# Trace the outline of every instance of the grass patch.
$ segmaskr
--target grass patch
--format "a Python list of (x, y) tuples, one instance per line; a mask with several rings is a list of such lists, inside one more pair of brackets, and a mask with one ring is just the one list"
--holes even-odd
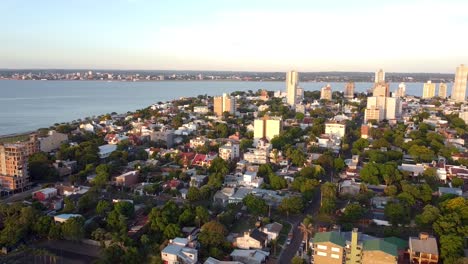
[(9, 137), (6, 137), (0, 138), (0, 143), (15, 143), (19, 141), (25, 141), (29, 140), (29, 134), (25, 134), (23, 135), (17, 135)]

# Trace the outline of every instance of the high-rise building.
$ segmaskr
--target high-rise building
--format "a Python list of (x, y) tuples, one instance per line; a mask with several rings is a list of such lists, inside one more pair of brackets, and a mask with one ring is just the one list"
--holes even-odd
[(298, 101), (297, 94), (299, 87), (299, 76), (298, 72), (295, 71), (291, 71), (286, 74), (286, 86), (287, 98), (287, 102), (290, 106), (294, 106)]
[(257, 141), (261, 139), (265, 139), (269, 141), (274, 137), (279, 135), (282, 129), (282, 118), (280, 117), (274, 117), (264, 116), (263, 118), (255, 119), (254, 122), (254, 141)]
[(39, 151), (40, 145), (36, 134), (31, 134), (29, 141), (10, 144), (0, 144), (0, 186), (5, 189), (12, 191), (25, 188), (29, 185), (29, 175), (27, 170), (28, 164), (28, 157), (33, 154)]
[(367, 97), (367, 106), (365, 112), (365, 116), (364, 121), (373, 120), (381, 121), (385, 119), (390, 120), (396, 119), (400, 117), (401, 113), (401, 107), (402, 109), (400, 98), (394, 97), (377, 96)]
[(423, 87), (423, 94), (422, 98), (425, 99), (433, 98), (435, 95), (435, 83), (432, 83), (430, 80), (426, 82)]
[(390, 96), (389, 87), (389, 83), (381, 82), (374, 84), (373, 95), (374, 96), (382, 96), (386, 97)]
[(325, 85), (327, 86), (321, 88), (321, 95), (320, 99), (325, 100), (332, 100), (332, 90), (330, 84)]
[(354, 98), (354, 94), (355, 86), (354, 82), (350, 82), (346, 83), (345, 87), (344, 96), (345, 98), (350, 99)]
[(384, 73), (383, 69), (381, 69), (375, 73), (375, 83), (384, 83), (385, 81), (385, 71)]
[(447, 98), (447, 85), (444, 83), (440, 83), (439, 86), (438, 95), (439, 97), (444, 99)]
[(463, 64), (461, 64), (456, 70), (454, 85), (453, 84), (451, 99), (457, 102), (463, 102), (466, 100), (467, 78), (468, 80), (468, 67)]
[(400, 83), (396, 92), (396, 96), (394, 97), (405, 97), (406, 95), (406, 86), (404, 82), (403, 82), (401, 83)]
[(235, 98), (230, 96), (226, 94), (223, 94), (223, 96), (220, 96), (214, 97), (214, 113), (218, 116), (222, 116), (224, 112), (228, 112), (231, 114), (235, 114), (236, 108), (236, 102)]

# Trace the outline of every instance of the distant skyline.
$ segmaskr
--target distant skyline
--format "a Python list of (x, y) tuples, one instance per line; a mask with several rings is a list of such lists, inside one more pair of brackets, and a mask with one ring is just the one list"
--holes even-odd
[(249, 0), (223, 1), (206, 0), (192, 1), (108, 0), (95, 1), (89, 0), (73, 1), (51, 0), (1, 0), (0, 5), (0, 23), (4, 26), (0, 38), (0, 68), (87, 69), (168, 70), (268, 71), (279, 72), (294, 69), (301, 72), (339, 71), (373, 72), (381, 68), (388, 72), (427, 72), (454, 73), (457, 66), (468, 63), (468, 36), (465, 32), (468, 27), (468, 2), (463, 0), (445, 1), (369, 1), (365, 0), (349, 1), (311, 1)]

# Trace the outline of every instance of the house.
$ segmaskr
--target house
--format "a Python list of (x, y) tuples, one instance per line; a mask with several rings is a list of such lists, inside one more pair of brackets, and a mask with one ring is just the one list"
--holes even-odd
[(34, 192), (33, 191), (32, 197), (33, 195), (33, 199), (35, 199), (39, 201), (43, 201), (53, 197), (57, 196), (57, 189), (55, 188), (47, 188)]
[(67, 221), (72, 218), (77, 217), (82, 217), (82, 215), (78, 214), (62, 214), (54, 216), (54, 221), (57, 223), (63, 223)]
[(117, 145), (107, 144), (105, 145), (99, 146), (99, 157), (102, 159), (108, 158), (112, 152), (116, 151), (117, 149)]
[(239, 147), (239, 142), (231, 140), (224, 145), (219, 148), (219, 155), (222, 159), (227, 160), (234, 160), (238, 158), (239, 158), (240, 154)]
[(346, 243), (345, 239), (341, 236), (339, 232), (331, 231), (333, 232), (320, 232), (315, 234), (313, 239), (312, 246), (312, 255), (313, 263), (318, 264), (324, 263), (325, 264), (340, 264), (344, 263), (345, 259), (345, 251)]
[(58, 173), (60, 177), (68, 176), (75, 172), (77, 167), (77, 161), (71, 161), (67, 160), (67, 161), (60, 160), (56, 160), (53, 164), (54, 167)]
[(115, 145), (124, 140), (128, 140), (128, 136), (121, 134), (107, 134), (104, 138), (105, 141), (109, 143), (107, 144), (111, 144)]
[(235, 249), (230, 255), (233, 260), (238, 261), (242, 263), (255, 264), (260, 264), (265, 263), (269, 255), (269, 252), (267, 252), (260, 250), (245, 250)]
[(363, 242), (362, 261), (361, 263), (366, 264), (397, 264), (398, 258), (398, 251), (397, 246), (393, 244), (380, 239), (375, 239), (371, 240), (367, 240)]
[(425, 263), (429, 264), (433, 263), (435, 264), (439, 262), (439, 254), (438, 249), (437, 242), (435, 238), (430, 236), (426, 233), (420, 233), (418, 237), (409, 237), (409, 247), (410, 263)]
[(270, 241), (278, 238), (281, 231), (283, 227), (283, 225), (279, 223), (276, 222), (265, 225), (262, 229), (262, 230), (268, 237), (268, 241)]
[(195, 248), (188, 247), (188, 239), (180, 238), (176, 238), (172, 240), (171, 239), (169, 244), (161, 251), (161, 257), (164, 264), (194, 264), (198, 262), (198, 252)]
[(189, 186), (191, 187), (195, 187), (199, 188), (203, 186), (207, 182), (208, 178), (208, 176), (207, 175), (193, 175), (195, 176), (191, 176), (191, 178)]
[(55, 186), (58, 192), (58, 194), (65, 196), (76, 195), (76, 194), (81, 195), (85, 194), (90, 188), (91, 187), (83, 186), (76, 186), (78, 187), (73, 186), (60, 184)]
[(126, 187), (134, 185), (137, 183), (138, 183), (139, 171), (135, 171), (137, 170), (133, 171), (130, 171), (123, 174), (114, 178), (114, 184), (118, 186), (122, 186)]
[(455, 195), (462, 196), (463, 192), (461, 188), (443, 187), (439, 187), (438, 190), (438, 195), (441, 196), (445, 194), (453, 194)]
[(244, 263), (237, 261), (221, 261), (216, 259), (212, 257), (210, 257), (203, 263), (206, 264), (244, 264)]
[(253, 229), (252, 231), (244, 232), (244, 235), (235, 239), (235, 243), (238, 248), (245, 249), (262, 249), (267, 247), (268, 237), (268, 235), (262, 232), (257, 229)]

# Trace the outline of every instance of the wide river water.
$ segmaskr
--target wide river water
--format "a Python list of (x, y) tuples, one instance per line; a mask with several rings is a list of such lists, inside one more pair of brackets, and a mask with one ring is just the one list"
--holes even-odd
[[(214, 95), (220, 95), (226, 92), (266, 89), (272, 91), (285, 90), (285, 82), (252, 82), (230, 81), (171, 81), (149, 82), (116, 82), (94, 81), (32, 81), (0, 80), (0, 135), (32, 131), (42, 127), (48, 127), (56, 123), (66, 122), (90, 116), (114, 112), (123, 113), (143, 108), (160, 101), (165, 101), (183, 97), (196, 96), (201, 94)], [(423, 83), (406, 83), (407, 94), (421, 96)], [(299, 83), (307, 91), (320, 90), (326, 83), (311, 82)], [(372, 87), (372, 83), (356, 83), (356, 92), (363, 92)], [(345, 83), (330, 83), (334, 91), (343, 91)], [(398, 83), (392, 83), (390, 90), (396, 91)]]

